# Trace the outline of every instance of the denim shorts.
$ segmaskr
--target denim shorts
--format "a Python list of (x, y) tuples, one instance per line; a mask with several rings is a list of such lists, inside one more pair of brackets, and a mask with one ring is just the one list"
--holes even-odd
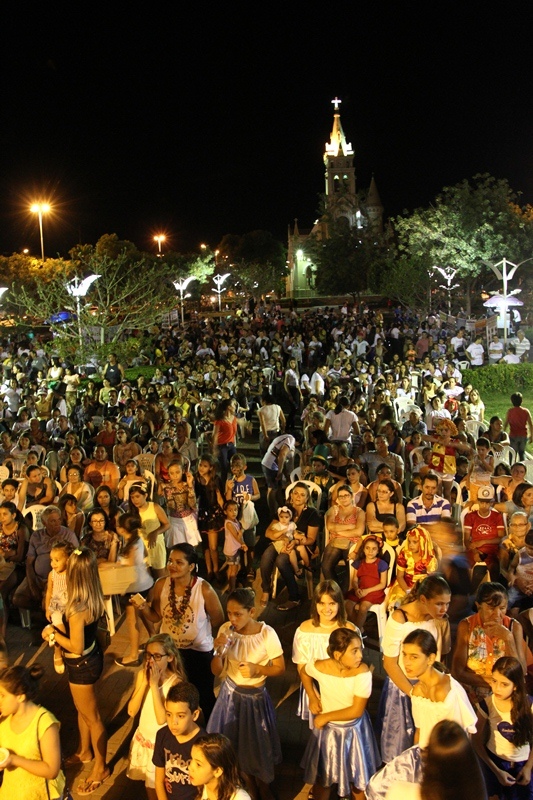
[(97, 642), (95, 642), (93, 649), (85, 655), (75, 658), (64, 657), (64, 661), (69, 683), (81, 685), (90, 685), (95, 683), (100, 677), (103, 671), (103, 654)]

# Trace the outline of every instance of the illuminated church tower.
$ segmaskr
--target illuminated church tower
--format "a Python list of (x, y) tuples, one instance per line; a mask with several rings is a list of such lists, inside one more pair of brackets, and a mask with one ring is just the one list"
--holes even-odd
[(306, 231), (299, 229), (297, 219), (293, 228), (288, 230), (288, 261), (289, 275), (287, 279), (287, 294), (295, 298), (315, 295), (313, 274), (316, 269), (305, 253), (305, 243), (310, 235), (320, 238), (328, 238), (328, 219), (332, 218), (339, 222), (344, 221), (349, 228), (373, 229), (381, 234), (383, 227), (383, 209), (375, 181), (373, 176), (365, 199), (361, 202), (357, 194), (353, 147), (346, 139), (340, 119), (340, 99), (336, 98), (332, 101), (334, 108), (333, 127), (324, 151), (325, 181), (324, 214), (314, 224), (313, 228)]

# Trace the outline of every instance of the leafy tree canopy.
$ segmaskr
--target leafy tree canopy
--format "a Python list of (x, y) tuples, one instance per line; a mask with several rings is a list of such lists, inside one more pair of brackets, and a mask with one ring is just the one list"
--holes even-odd
[(286, 251), (283, 245), (270, 232), (262, 230), (256, 230), (240, 236), (232, 234), (225, 235), (218, 246), (219, 255), (218, 260), (222, 259), (224, 264), (223, 271), (232, 271), (244, 289), (252, 291), (256, 294), (266, 294), (273, 290), (278, 292), (281, 279), (285, 275), (286, 265)]

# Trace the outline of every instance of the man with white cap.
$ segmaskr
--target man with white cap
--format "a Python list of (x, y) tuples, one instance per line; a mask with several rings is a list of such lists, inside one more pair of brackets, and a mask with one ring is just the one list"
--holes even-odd
[(494, 488), (491, 484), (479, 487), (477, 496), (478, 510), (467, 513), (463, 521), (464, 542), (469, 562), (472, 566), (479, 562), (484, 562), (489, 570), (492, 581), (497, 581), (499, 577), (499, 545), (505, 534), (505, 528), (502, 513), (491, 508), (495, 495)]
[(417, 432), (423, 435), (427, 435), (427, 427), (425, 422), (421, 419), (422, 415), (422, 411), (418, 408), (412, 408), (409, 414), (409, 417), (403, 424), (400, 434), (405, 441), (409, 442), (413, 433)]

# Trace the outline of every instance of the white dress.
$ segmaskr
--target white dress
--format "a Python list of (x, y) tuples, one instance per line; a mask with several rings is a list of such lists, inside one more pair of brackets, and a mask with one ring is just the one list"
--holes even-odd
[[(138, 726), (133, 737), (130, 752), (130, 758), (126, 776), (133, 780), (144, 780), (147, 787), (155, 788), (155, 766), (152, 762), (152, 759), (157, 731), (165, 725), (158, 724), (156, 716), (151, 686), (147, 693), (142, 706)], [(176, 682), (176, 675), (171, 675), (162, 685), (160, 689), (163, 699), (165, 699), (171, 686)]]
[[(298, 665), (304, 664), (328, 658), (327, 649), (331, 632), (322, 632), (318, 628), (312, 631), (303, 631), (301, 625), (296, 631), (294, 636), (293, 643), (292, 662)], [(309, 728), (313, 729), (312, 715), (309, 710), (309, 699), (303, 686), (301, 683), (297, 715), (304, 719), (309, 719)]]

